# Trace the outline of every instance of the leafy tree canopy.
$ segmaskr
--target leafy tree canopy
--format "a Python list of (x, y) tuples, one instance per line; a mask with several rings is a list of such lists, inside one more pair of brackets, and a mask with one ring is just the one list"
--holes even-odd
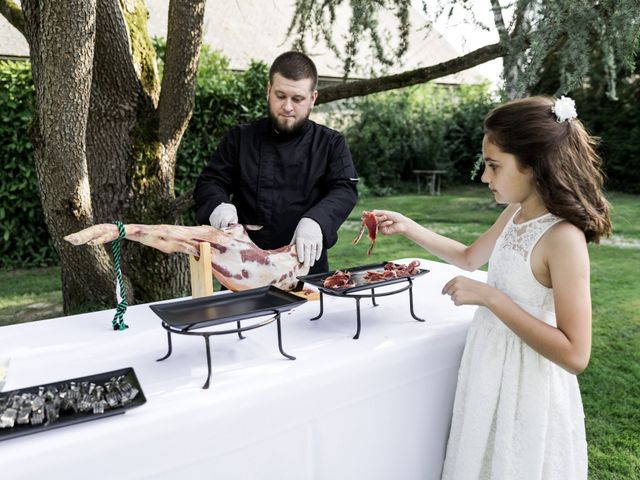
[[(615, 82), (618, 71), (632, 71), (640, 37), (640, 2), (633, 0), (486, 0), (486, 8), (492, 13), (493, 25), (484, 24), (473, 14), (478, 3), (467, 0), (422, 0), (422, 9), (426, 16), (424, 26), (429, 29), (437, 18), (460, 13), (470, 26), (497, 31), (499, 38), (498, 44), (483, 46), (453, 61), (396, 75), (356, 82), (358, 88), (342, 86), (324, 88), (319, 101), (324, 102), (420, 83), (463, 70), (502, 56), (504, 63), (503, 77), (506, 97), (511, 98), (526, 95), (553, 61), (559, 64), (560, 82), (557, 94), (565, 93), (579, 86), (593, 71), (593, 50), (597, 48), (599, 61), (596, 67), (607, 77), (608, 96), (616, 98)], [(352, 72), (358, 52), (363, 48), (370, 48), (380, 63), (388, 65), (407, 51), (411, 0), (296, 0), (296, 11), (289, 28), (289, 33), (295, 35), (297, 48), (308, 49), (309, 37), (317, 42), (324, 42), (342, 61), (345, 78)], [(378, 20), (383, 11), (392, 12), (398, 18), (399, 40), (396, 45), (386, 46)], [(341, 48), (337, 45), (333, 34), (338, 16), (338, 8), (349, 4), (351, 13), (347, 42)]]

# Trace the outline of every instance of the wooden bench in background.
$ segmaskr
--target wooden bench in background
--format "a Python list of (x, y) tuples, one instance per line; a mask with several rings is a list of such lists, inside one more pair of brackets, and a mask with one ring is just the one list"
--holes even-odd
[(440, 195), (441, 180), (441, 176), (446, 174), (448, 172), (445, 170), (413, 170), (413, 172), (416, 176), (417, 186), (417, 193), (420, 194), (421, 192), (421, 185), (420, 178), (424, 176), (425, 183), (430, 195)]

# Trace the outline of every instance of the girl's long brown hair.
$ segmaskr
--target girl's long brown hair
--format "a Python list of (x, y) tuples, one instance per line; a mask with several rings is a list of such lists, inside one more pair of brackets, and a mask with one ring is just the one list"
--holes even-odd
[(489, 140), (505, 152), (515, 156), (521, 167), (530, 167), (533, 171), (537, 189), (548, 211), (572, 223), (583, 231), (588, 242), (598, 243), (601, 237), (611, 234), (611, 224), (609, 216), (609, 205), (602, 192), (604, 177), (601, 168), (601, 160), (595, 151), (596, 139), (590, 136), (580, 121), (575, 119), (558, 123), (552, 109), (555, 100), (548, 97), (538, 96), (508, 102), (492, 110), (485, 118), (484, 130)]

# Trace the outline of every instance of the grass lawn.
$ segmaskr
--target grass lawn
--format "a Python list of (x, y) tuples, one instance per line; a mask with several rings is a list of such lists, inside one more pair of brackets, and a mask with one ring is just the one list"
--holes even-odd
[[(614, 236), (600, 246), (590, 246), (593, 308), (593, 346), (590, 366), (579, 377), (585, 410), (591, 480), (640, 478), (640, 283), (638, 271), (640, 267), (640, 196), (612, 194), (608, 197), (613, 205)], [(368, 241), (366, 237), (355, 247), (350, 244), (359, 229), (361, 211), (377, 208), (400, 211), (436, 231), (466, 243), (471, 242), (492, 223), (500, 212), (494, 205), (489, 192), (483, 188), (460, 188), (447, 190), (441, 197), (407, 195), (384, 198), (368, 198), (361, 200), (339, 232), (339, 242), (330, 250), (331, 268), (339, 268), (407, 257), (435, 258), (404, 238), (380, 237), (371, 257), (367, 257)], [(53, 317), (61, 315), (61, 299), (59, 269), (54, 268), (13, 271), (0, 271), (0, 325)]]

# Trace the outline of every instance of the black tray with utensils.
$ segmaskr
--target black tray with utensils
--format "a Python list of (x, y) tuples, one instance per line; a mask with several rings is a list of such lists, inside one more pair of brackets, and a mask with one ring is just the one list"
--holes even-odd
[[(123, 413), (127, 410), (147, 403), (140, 384), (132, 367), (117, 370), (9, 391), (0, 393), (0, 418), (4, 418), (4, 428), (0, 428), (0, 440), (7, 439), (107, 417)], [(16, 397), (31, 397), (36, 395), (45, 399), (40, 415), (44, 415), (42, 422), (34, 424), (30, 423), (21, 424), (14, 420), (13, 426), (6, 425), (6, 420), (12, 416), (6, 411), (12, 406)], [(76, 410), (86, 392), (92, 399), (91, 403), (97, 403), (96, 398), (100, 398), (96, 393), (98, 387), (126, 384), (127, 388), (121, 391), (116, 388), (104, 388), (104, 397), (113, 391), (117, 391), (118, 396), (109, 398), (111, 403), (102, 404), (103, 413), (94, 413), (93, 408), (85, 411)], [(58, 418), (50, 419), (46, 411), (57, 402)], [(70, 402), (69, 397), (72, 391), (76, 392), (78, 397), (76, 402)], [(55, 391), (64, 392), (64, 395), (56, 397)], [(35, 410), (28, 409), (30, 416), (36, 414)], [(123, 392), (130, 394), (133, 398), (125, 397)], [(111, 379), (122, 379), (116, 383), (110, 381)], [(22, 407), (27, 408), (25, 403), (21, 403)], [(64, 398), (70, 403), (65, 405)], [(20, 407), (17, 414), (20, 418)], [(44, 395), (38, 395), (41, 391)]]

